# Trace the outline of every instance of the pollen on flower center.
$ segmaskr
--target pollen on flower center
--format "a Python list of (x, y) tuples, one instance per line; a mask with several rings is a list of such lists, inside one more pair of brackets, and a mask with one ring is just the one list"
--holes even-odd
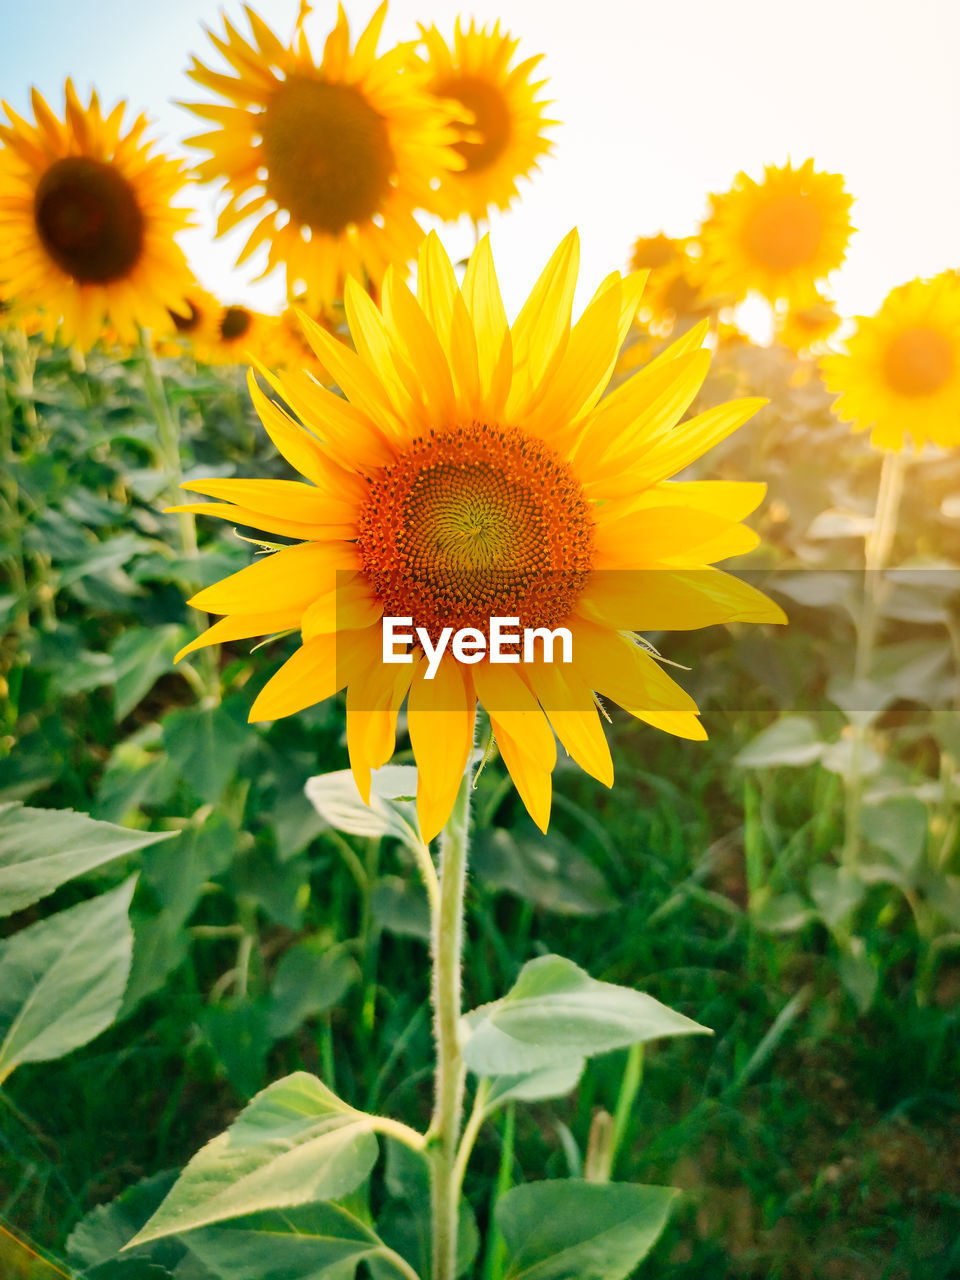
[(389, 192), (394, 158), (385, 121), (356, 87), (291, 75), (272, 96), (262, 116), (260, 127), (268, 193), (303, 226), (334, 235), (375, 215)]
[(932, 327), (920, 325), (904, 329), (888, 346), (884, 358), (884, 369), (888, 382), (894, 390), (905, 396), (920, 396), (932, 394), (947, 382), (953, 372), (953, 353), (951, 344), (947, 337)]
[(752, 257), (770, 269), (784, 271), (798, 267), (815, 259), (823, 237), (824, 227), (822, 215), (814, 199), (802, 193), (787, 193), (770, 199), (757, 208), (744, 228), (745, 247)]
[(104, 284), (125, 277), (142, 254), (144, 235), (144, 219), (132, 186), (111, 164), (83, 156), (69, 156), (54, 162), (39, 179), (34, 196), (34, 218), (38, 236), (46, 251), (57, 266), (81, 284)]
[(521, 627), (556, 627), (568, 616), (587, 580), (591, 565), (592, 521), (581, 487), (564, 461), (540, 441), (515, 430), (477, 423), (416, 439), (402, 456), (369, 478), (369, 494), (361, 513), (357, 543), (363, 572), (380, 599), (386, 616), (408, 616), (435, 635), (442, 627), (488, 629), (490, 617), (519, 617)]
[(483, 170), (495, 162), (504, 151), (510, 139), (511, 121), (509, 109), (503, 95), (497, 87), (477, 76), (457, 75), (442, 80), (433, 87), (436, 96), (456, 99), (474, 115), (475, 123), (465, 127), (465, 131), (480, 134), (480, 141), (462, 140), (454, 144), (454, 148), (462, 155), (468, 172)]

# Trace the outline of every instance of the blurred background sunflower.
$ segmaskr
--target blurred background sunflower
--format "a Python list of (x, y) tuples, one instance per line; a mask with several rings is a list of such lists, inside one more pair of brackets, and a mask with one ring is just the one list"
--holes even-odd
[(425, 56), (419, 65), (424, 69), (430, 91), (440, 100), (454, 100), (464, 115), (456, 148), (465, 166), (442, 177), (431, 207), (444, 218), (453, 220), (465, 213), (476, 223), (485, 218), (492, 207), (504, 211), (518, 195), (517, 179), (529, 177), (552, 146), (546, 131), (557, 122), (545, 116), (549, 103), (540, 96), (547, 80), (533, 79), (543, 54), (515, 62), (519, 41), (495, 22), (491, 27), (479, 26), (473, 19), (466, 29), (459, 17), (455, 22), (452, 46), (447, 43), (437, 26), (420, 26)]
[(235, 75), (214, 70), (195, 58), (188, 74), (198, 84), (219, 95), (220, 101), (184, 104), (214, 128), (187, 139), (190, 144), (211, 154), (196, 167), (201, 180), (223, 183), (228, 196), (217, 222), (219, 234), (250, 223), (238, 266), (263, 245), (267, 252), (266, 274), (283, 265), (288, 295), (304, 291), (311, 303), (321, 307), (341, 296), (346, 275), (378, 281), (389, 263), (405, 264), (414, 254), (423, 233), (413, 213), (430, 196), (430, 184), (441, 172), (464, 164), (450, 144), (456, 141), (448, 108), (422, 90), (413, 76), (400, 74), (407, 54), (402, 46), (378, 57), (377, 44), (387, 8), (380, 5), (351, 50), (349, 22), (342, 7), (325, 41), (321, 60), (315, 59), (301, 22), (292, 41), (284, 43), (251, 8), (246, 10), (252, 36), (248, 40), (224, 17), (224, 36), (209, 35)]
[(744, 172), (738, 174), (730, 190), (712, 198), (712, 208), (700, 231), (705, 279), (712, 292), (742, 298), (754, 290), (772, 302), (783, 298), (795, 303), (816, 302), (817, 284), (842, 264), (852, 229), (849, 214), (852, 198), (845, 190), (842, 175), (817, 171), (811, 158), (795, 169), (789, 161), (784, 167), (767, 166), (759, 183)]
[(856, 331), (846, 340), (844, 352), (825, 357), (820, 363), (828, 389), (838, 395), (834, 411), (857, 430), (872, 429), (871, 442), (882, 449), (901, 450), (908, 436), (918, 450), (927, 440), (944, 447), (960, 444), (960, 283), (952, 271), (929, 281), (916, 280), (893, 290), (873, 317), (859, 317)]
[(43, 307), (50, 337), (59, 325), (63, 341), (90, 347), (106, 323), (126, 342), (136, 342), (139, 326), (162, 329), (169, 323), (168, 311), (184, 308), (183, 294), (191, 279), (186, 260), (174, 237), (187, 225), (187, 211), (173, 203), (184, 183), (180, 164), (156, 154), (143, 136), (149, 122), (142, 114), (124, 131), (124, 103), (104, 116), (95, 92), (85, 108), (67, 79), (64, 118), (60, 119), (36, 90), (32, 91), (33, 124), (3, 104), (10, 124), (0, 126), (0, 291), (24, 304)]

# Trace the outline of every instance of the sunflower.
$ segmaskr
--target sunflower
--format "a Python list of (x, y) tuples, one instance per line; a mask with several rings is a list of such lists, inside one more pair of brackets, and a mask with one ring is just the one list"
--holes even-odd
[(164, 345), (172, 351), (206, 346), (219, 340), (225, 307), (210, 293), (195, 282), (184, 291), (183, 304), (178, 308), (170, 308), (164, 338)]
[[(697, 394), (709, 366), (704, 321), (601, 400), (639, 301), (644, 276), (608, 276), (576, 324), (569, 323), (578, 267), (578, 239), (573, 231), (554, 254), (512, 327), (508, 326), (486, 236), (473, 252), (461, 287), (434, 232), (420, 250), (416, 298), (393, 269), (384, 277), (382, 311), (355, 281), (347, 280), (345, 305), (355, 353), (305, 316), (305, 329), (318, 357), (334, 374), (343, 397), (310, 382), (260, 372), (297, 418), (266, 396), (251, 372), (251, 395), (274, 445), (310, 483), (253, 479), (188, 481), (183, 487), (226, 501), (173, 508), (217, 516), (295, 540), (292, 544), (195, 595), (192, 605), (223, 617), (184, 649), (297, 629), (304, 642), (259, 692), (250, 719), (272, 721), (346, 690), (348, 751), (359, 790), (368, 798), (372, 775), (393, 753), (398, 712), (405, 697), (410, 738), (419, 767), (418, 810), (424, 838), (432, 838), (447, 819), (472, 745), (477, 702), (486, 708), (501, 755), (532, 817), (547, 828), (556, 736), (576, 762), (608, 786), (614, 773), (594, 694), (606, 695), (643, 721), (679, 736), (705, 738), (694, 701), (665, 672), (633, 631), (691, 629), (729, 621), (783, 622), (782, 612), (755, 589), (713, 567), (713, 562), (753, 548), (757, 536), (738, 522), (763, 499), (763, 484), (668, 481), (755, 413), (763, 400), (735, 400), (676, 425)], [(427, 678), (426, 644), (413, 648), (411, 665), (383, 663), (383, 618), (411, 618), (435, 646), (443, 628), (489, 630), (491, 618), (518, 618), (522, 627), (570, 628), (573, 662), (565, 666), (537, 659), (514, 667), (445, 653), (433, 679)]]
[(232, 364), (249, 363), (250, 359), (271, 359), (274, 353), (279, 322), (276, 317), (255, 311), (239, 303), (221, 306), (215, 330), (209, 338), (198, 335), (194, 342), (194, 349), (198, 360), (210, 364)]
[(698, 319), (718, 309), (724, 300), (708, 297), (698, 278), (700, 265), (696, 255), (698, 247), (693, 239), (672, 239), (661, 232), (654, 236), (638, 238), (634, 243), (631, 255), (632, 271), (649, 270), (649, 276), (637, 317), (644, 326), (659, 334), (670, 334), (679, 318)]
[(186, 141), (212, 154), (196, 167), (202, 181), (223, 181), (229, 196), (217, 222), (220, 235), (255, 218), (238, 264), (266, 244), (267, 274), (284, 263), (289, 295), (305, 290), (311, 306), (325, 306), (341, 295), (346, 274), (379, 281), (388, 263), (405, 264), (413, 257), (424, 234), (413, 214), (431, 195), (431, 182), (449, 168), (463, 163), (450, 144), (457, 141), (449, 111), (423, 90), (416, 76), (402, 72), (410, 51), (404, 46), (378, 57), (376, 48), (387, 5), (382, 3), (351, 51), (349, 26), (342, 6), (318, 64), (301, 29), (292, 44), (284, 44), (252, 9), (246, 8), (253, 39), (245, 39), (224, 17), (225, 37), (209, 36), (236, 75), (210, 69), (195, 58), (189, 76), (222, 97), (224, 102), (182, 104), (217, 127)]
[(798, 305), (816, 301), (816, 284), (842, 263), (852, 229), (848, 213), (853, 199), (845, 192), (842, 176), (815, 171), (813, 160), (807, 160), (798, 168), (768, 166), (760, 183), (741, 171), (730, 191), (712, 198), (712, 210), (699, 232), (704, 256), (704, 279), (712, 293), (734, 295), (738, 300), (754, 289), (772, 301), (784, 298)]
[(457, 18), (452, 49), (436, 27), (420, 27), (427, 56), (420, 62), (430, 91), (440, 99), (457, 102), (463, 122), (456, 147), (466, 167), (444, 176), (430, 207), (442, 217), (453, 220), (466, 213), (476, 222), (486, 217), (491, 207), (506, 209), (518, 194), (517, 180), (537, 170), (539, 160), (552, 149), (545, 130), (557, 123), (544, 115), (549, 103), (538, 96), (546, 82), (531, 79), (543, 55), (536, 55), (512, 66), (519, 42), (496, 23), (491, 29), (477, 27), (473, 20), (465, 31)]
[(918, 449), (928, 440), (945, 447), (960, 444), (960, 283), (949, 273), (931, 280), (916, 280), (892, 290), (874, 317), (858, 317), (857, 329), (845, 342), (845, 353), (826, 356), (820, 361), (827, 388), (838, 396), (833, 409), (842, 420), (852, 422), (855, 430), (872, 429), (871, 442), (879, 448), (900, 451), (908, 434)]
[(180, 164), (153, 153), (153, 146), (142, 138), (149, 121), (142, 115), (124, 132), (124, 103), (104, 117), (96, 93), (84, 109), (70, 80), (66, 80), (64, 121), (60, 121), (35, 89), (32, 95), (34, 125), (3, 104), (9, 123), (0, 127), (0, 288), (26, 305), (43, 306), (51, 339), (59, 323), (63, 339), (89, 349), (107, 324), (126, 342), (136, 342), (139, 326), (162, 329), (168, 324), (167, 308), (180, 308), (191, 277), (183, 254), (173, 237), (187, 225), (187, 212), (171, 204), (183, 181)]
[(789, 306), (775, 314), (775, 334), (779, 342), (798, 354), (805, 352), (824, 343), (840, 326), (841, 318), (830, 299), (818, 295), (816, 300), (803, 307)]

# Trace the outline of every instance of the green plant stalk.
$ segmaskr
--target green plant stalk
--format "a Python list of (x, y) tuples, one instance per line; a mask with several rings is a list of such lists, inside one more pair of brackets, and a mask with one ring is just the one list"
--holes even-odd
[[(857, 625), (857, 641), (854, 668), (855, 684), (869, 679), (877, 636), (880, 605), (882, 601), (882, 571), (886, 566), (894, 542), (906, 468), (906, 460), (903, 452), (886, 451), (884, 457), (873, 524), (865, 544), (865, 568), (866, 572), (864, 607)], [(865, 726), (860, 722), (852, 724), (850, 768), (846, 780), (844, 865), (852, 869), (859, 863), (861, 839), (860, 830), (863, 790), (863, 750), (867, 735)]]
[(437, 1060), (435, 1078), (435, 1107), (427, 1138), (431, 1164), (431, 1202), (433, 1258), (432, 1280), (455, 1280), (459, 1200), (459, 1172), (456, 1163), (464, 1089), (465, 1071), (460, 1044), (461, 980), (464, 896), (466, 876), (470, 788), (469, 776), (464, 776), (451, 814), (441, 836), (440, 891), (439, 906), (432, 919), (432, 994)]
[[(180, 498), (181, 465), (179, 427), (170, 407), (157, 363), (146, 334), (141, 328), (139, 349), (144, 380), (144, 388), (157, 425), (161, 465), (165, 475), (168, 500), (174, 505)], [(206, 646), (197, 657), (202, 670), (202, 681), (205, 692), (202, 701), (209, 706), (218, 705), (221, 700), (219, 672), (219, 646)], [(181, 550), (186, 559), (197, 557), (198, 547), (195, 516), (190, 512), (177, 512)], [(205, 616), (197, 611), (190, 610), (198, 630), (205, 630), (208, 624)]]

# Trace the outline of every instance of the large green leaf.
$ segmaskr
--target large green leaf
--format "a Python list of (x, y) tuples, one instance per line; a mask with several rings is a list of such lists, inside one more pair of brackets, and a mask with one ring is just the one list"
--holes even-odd
[[(352, 1275), (359, 1262), (395, 1257), (373, 1229), (340, 1205), (318, 1203), (300, 1206), (283, 1212), (269, 1211), (246, 1215), (225, 1225), (198, 1230), (189, 1237), (188, 1246), (223, 1280), (341, 1280)], [(393, 1267), (393, 1274), (409, 1276), (409, 1271)]]
[(299, 1071), (269, 1086), (252, 1100), (229, 1129), (212, 1140), (195, 1155), (160, 1208), (130, 1244), (135, 1245), (266, 1210), (280, 1209), (341, 1197), (356, 1187), (367, 1176), (377, 1159), (378, 1143), (371, 1130), (368, 1117), (345, 1104), (315, 1077)]
[(130, 968), (133, 941), (128, 911), (136, 880), (133, 876), (115, 890), (40, 921), (0, 944), (0, 1082), (21, 1063), (54, 1060), (93, 1039), (116, 1019)]
[(675, 1189), (612, 1183), (599, 1184), (570, 1179), (529, 1184), (513, 1188), (496, 1203), (495, 1219), (508, 1247), (507, 1280), (625, 1280), (647, 1254), (664, 1228), (676, 1193)]
[(19, 911), (51, 893), (65, 882), (127, 854), (171, 838), (174, 833), (152, 833), (132, 830), (97, 821), (75, 811), (25, 808), (17, 804), (0, 805), (0, 917)]
[(641, 992), (595, 980), (568, 959), (548, 954), (525, 965), (511, 991), (504, 998), (478, 1009), (466, 1017), (470, 1032), (463, 1054), (469, 1069), (481, 1075), (515, 1074), (528, 1072), (579, 1056), (589, 1056), (668, 1035), (705, 1033), (709, 1030)]

